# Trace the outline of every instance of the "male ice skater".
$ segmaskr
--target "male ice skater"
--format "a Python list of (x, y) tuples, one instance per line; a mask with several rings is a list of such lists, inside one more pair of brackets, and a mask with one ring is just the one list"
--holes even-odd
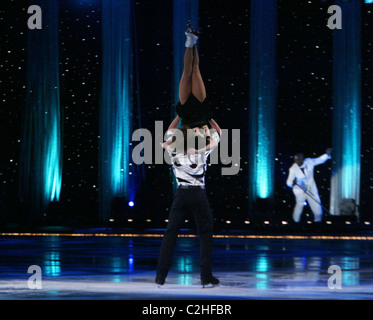
[(293, 212), (293, 220), (297, 223), (299, 222), (302, 214), (305, 200), (309, 204), (314, 215), (314, 222), (321, 222), (322, 218), (322, 209), (321, 202), (316, 184), (314, 178), (314, 167), (324, 163), (331, 158), (331, 148), (328, 148), (325, 154), (317, 158), (305, 158), (301, 152), (294, 155), (294, 163), (290, 168), (286, 184), (293, 189), (293, 192), (295, 196), (296, 202)]
[[(205, 177), (207, 165), (206, 161), (209, 155), (218, 145), (220, 138), (221, 130), (217, 124), (213, 119), (209, 120), (212, 129), (210, 134), (210, 130), (206, 125), (202, 128), (187, 128), (183, 125), (180, 130), (176, 128), (181, 119), (178, 115), (170, 126), (168, 131), (179, 130), (182, 137), (182, 141), (177, 141), (174, 136), (162, 145), (168, 152), (171, 158), (174, 173), (178, 183), (178, 187), (175, 193), (169, 216), (168, 225), (162, 243), (158, 262), (156, 278), (155, 282), (160, 285), (164, 284), (171, 264), (174, 250), (179, 231), (188, 214), (193, 214), (196, 224), (200, 242), (200, 256), (201, 282), (202, 286), (219, 284), (219, 280), (212, 275), (211, 266), (213, 243), (213, 217), (207, 197), (205, 189)], [(189, 146), (194, 142), (196, 137), (207, 140), (207, 144), (200, 149), (188, 148), (188, 144), (187, 140), (190, 139)], [(178, 147), (180, 143), (185, 146)]]
[[(196, 224), (200, 242), (200, 256), (201, 282), (202, 286), (219, 284), (219, 280), (213, 276), (211, 267), (213, 240), (213, 219), (212, 214), (205, 190), (205, 175), (207, 166), (206, 161), (210, 153), (217, 147), (220, 140), (221, 129), (211, 116), (208, 106), (205, 102), (206, 92), (199, 68), (199, 59), (196, 44), (199, 33), (189, 24), (185, 33), (187, 39), (184, 61), (184, 71), (180, 81), (179, 92), (180, 101), (176, 108), (178, 115), (170, 125), (167, 132), (169, 137), (162, 147), (168, 151), (172, 162), (173, 171), (178, 183), (178, 187), (175, 193), (169, 216), (169, 220), (160, 251), (155, 282), (160, 285), (164, 284), (171, 264), (174, 250), (179, 231), (188, 214), (193, 214)], [(182, 126), (178, 129), (179, 124), (182, 119)], [(208, 124), (212, 126), (210, 130)], [(196, 145), (196, 141), (200, 143)]]

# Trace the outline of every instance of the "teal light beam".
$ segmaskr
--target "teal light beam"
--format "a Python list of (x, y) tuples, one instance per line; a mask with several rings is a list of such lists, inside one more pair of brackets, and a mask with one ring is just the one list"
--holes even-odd
[(20, 196), (29, 211), (36, 217), (42, 216), (50, 202), (59, 201), (61, 192), (62, 180), (62, 155), (63, 119), (60, 103), (59, 59), (58, 40), (58, 16), (59, 0), (36, 0), (31, 3), (40, 6), (43, 13), (43, 29), (28, 30), (27, 57), (27, 93), (25, 109), (23, 115), (23, 129), (21, 145), (20, 176)]
[(249, 124), (250, 143), (249, 150), (249, 198), (251, 203), (255, 202), (259, 199), (271, 199), (274, 194), (274, 169), (275, 147), (275, 129), (277, 90), (276, 61), (277, 8), (277, 0), (262, 1), (256, 0), (251, 1), (250, 46), (251, 57), (250, 66), (250, 101)]
[(361, 5), (361, 1), (357, 0), (352, 0), (348, 2), (338, 0), (335, 4), (340, 6), (342, 10), (342, 29), (334, 29), (333, 34), (333, 133), (333, 161), (331, 185), (330, 212), (334, 215), (339, 215), (339, 205), (342, 199), (354, 199), (357, 204), (359, 204), (360, 196), (360, 168), (361, 164), (360, 160), (361, 146)]
[(100, 112), (100, 165), (99, 174), (100, 184), (99, 188), (100, 196), (100, 218), (106, 221), (110, 216), (110, 210), (113, 199), (117, 197), (126, 197), (128, 201), (133, 201), (134, 195), (131, 186), (130, 153), (132, 132), (133, 90), (133, 46), (131, 0), (106, 0), (102, 2), (103, 61), (102, 94)]

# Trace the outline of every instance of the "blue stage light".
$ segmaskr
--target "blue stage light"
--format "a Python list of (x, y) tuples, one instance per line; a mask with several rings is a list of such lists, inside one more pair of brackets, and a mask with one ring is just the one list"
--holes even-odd
[(131, 0), (108, 0), (103, 2), (103, 69), (102, 92), (100, 115), (100, 188), (101, 193), (100, 210), (101, 219), (107, 220), (111, 202), (116, 197), (131, 197), (133, 192), (132, 184), (133, 180), (130, 176), (130, 163), (132, 128), (133, 94), (133, 46), (131, 8)]
[(276, 46), (277, 24), (277, 0), (264, 1), (256, 0), (251, 2), (251, 22), (250, 49), (251, 53), (250, 76), (250, 112), (249, 117), (250, 139), (249, 151), (250, 165), (249, 172), (250, 202), (255, 203), (258, 199), (266, 199), (273, 198), (274, 194), (274, 169), (275, 147), (275, 127), (277, 94), (276, 71)]
[(29, 209), (39, 215), (43, 214), (50, 202), (59, 201), (62, 184), (63, 117), (60, 102), (60, 87), (58, 37), (58, 0), (41, 0), (37, 3), (43, 8), (44, 21), (48, 28), (28, 33), (28, 39), (27, 58), (28, 62), (27, 71), (27, 92), (26, 107), (24, 112), (23, 133), (21, 156), (21, 171), (20, 192)]
[(128, 261), (129, 271), (132, 272), (134, 268), (134, 258), (132, 254), (131, 253), (128, 257)]
[(134, 207), (135, 203), (132, 201), (131, 200), (128, 204), (129, 207)]
[(340, 204), (343, 199), (353, 199), (359, 205), (360, 193), (361, 141), (361, 45), (362, 38), (361, 31), (361, 1), (353, 1), (349, 2), (337, 1), (337, 4), (341, 6), (343, 13), (343, 18), (348, 28), (344, 28), (334, 34), (333, 78), (333, 168), (331, 186), (331, 194), (330, 211), (336, 215), (340, 215)]

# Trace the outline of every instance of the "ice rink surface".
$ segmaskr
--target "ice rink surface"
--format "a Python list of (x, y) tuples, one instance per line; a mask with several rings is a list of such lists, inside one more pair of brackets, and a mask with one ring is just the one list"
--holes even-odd
[[(373, 298), (373, 241), (349, 240), (277, 239), (237, 239), (227, 238), (214, 240), (214, 252), (213, 271), (222, 283), (215, 288), (202, 288), (199, 281), (199, 257), (198, 238), (179, 238), (171, 270), (164, 286), (159, 287), (154, 283), (156, 266), (161, 239), (157, 237), (68, 237), (61, 236), (15, 237), (0, 237), (0, 300), (62, 300), (66, 299), (101, 300), (223, 300), (285, 299), (318, 300), (332, 299), (365, 300)], [(42, 289), (29, 289), (29, 278), (34, 275), (27, 272), (30, 265), (40, 266), (42, 272), (41, 279)], [(327, 280), (334, 275), (328, 272), (329, 266), (337, 266), (341, 268), (340, 280), (342, 289), (330, 289)]]

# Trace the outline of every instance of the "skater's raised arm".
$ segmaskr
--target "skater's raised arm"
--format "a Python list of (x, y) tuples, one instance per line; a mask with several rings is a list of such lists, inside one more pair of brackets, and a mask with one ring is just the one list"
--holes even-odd
[(324, 163), (331, 158), (332, 149), (330, 148), (329, 147), (326, 151), (326, 153), (321, 156), (317, 158), (313, 158), (312, 160), (314, 165), (316, 166)]
[(168, 130), (176, 129), (177, 128), (179, 124), (181, 119), (179, 115), (177, 115), (173, 121), (171, 123), (168, 128)]
[(211, 126), (211, 128), (216, 130), (219, 134), (220, 136), (222, 131), (221, 129), (217, 123), (214, 119), (210, 119), (209, 122)]
[(173, 121), (171, 123), (168, 128), (167, 133), (167, 137), (168, 137), (166, 141), (161, 145), (163, 149), (167, 149), (172, 143), (172, 135), (174, 130), (177, 129), (181, 119), (180, 116), (177, 115)]

